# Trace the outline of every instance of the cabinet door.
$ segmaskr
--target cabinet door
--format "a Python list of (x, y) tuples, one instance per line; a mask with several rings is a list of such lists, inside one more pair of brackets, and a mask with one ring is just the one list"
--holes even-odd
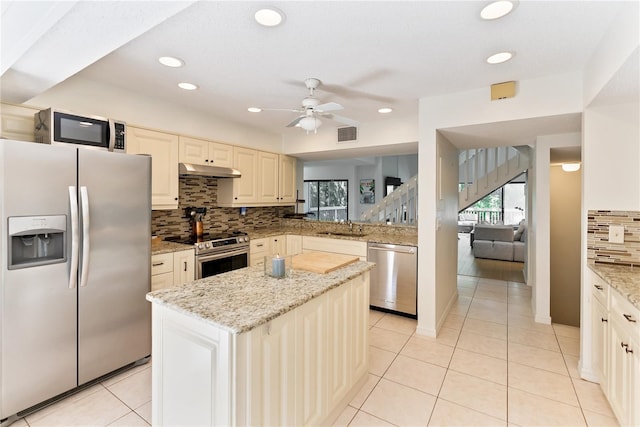
[(151, 291), (162, 289), (171, 288), (174, 284), (174, 279), (173, 272), (167, 272), (151, 276)]
[(609, 391), (608, 395), (609, 401), (614, 412), (621, 424), (626, 425), (629, 408), (627, 400), (629, 393), (628, 389), (629, 379), (629, 368), (627, 350), (629, 343), (623, 328), (614, 314), (610, 319), (610, 347), (609, 370), (608, 380), (609, 382)]
[(327, 293), (328, 323), (328, 371), (327, 376), (328, 408), (335, 408), (351, 389), (352, 381), (351, 358), (353, 341), (351, 336), (353, 330), (351, 314), (352, 309), (351, 304), (351, 284), (347, 283)]
[(278, 155), (273, 153), (260, 152), (258, 153), (260, 178), (258, 184), (258, 201), (261, 202), (274, 204), (278, 202)]
[(295, 158), (283, 155), (279, 155), (279, 197), (278, 201), (282, 203), (289, 203), (294, 204), (296, 199), (296, 160)]
[(208, 164), (212, 164), (216, 166), (225, 167), (233, 167), (233, 146), (214, 142), (210, 142), (209, 147)]
[(609, 313), (598, 299), (592, 298), (592, 330), (593, 334), (592, 351), (592, 355), (594, 368), (599, 378), (601, 387), (606, 394), (607, 390), (607, 362), (609, 350), (608, 329)]
[(152, 209), (177, 209), (179, 185), (178, 174), (178, 136), (129, 126), (127, 130), (127, 152), (133, 154), (144, 154), (152, 156)]
[(268, 239), (264, 238), (259, 239), (255, 239), (250, 241), (250, 266), (262, 265), (264, 262), (264, 257), (269, 254), (269, 244)]
[(286, 253), (286, 236), (281, 235), (279, 236), (274, 236), (269, 239), (270, 244), (269, 251), (269, 255), (274, 256), (278, 255), (283, 257)]
[(180, 285), (195, 280), (195, 259), (194, 250), (190, 249), (185, 251), (175, 252), (173, 260), (174, 264), (173, 268), (174, 280), (174, 285)]
[(286, 235), (286, 255), (296, 255), (302, 253), (302, 236), (296, 235)]
[(186, 163), (190, 163), (204, 165), (208, 164), (209, 148), (209, 142), (202, 140), (185, 137), (179, 137), (179, 162)]
[(247, 425), (265, 426), (288, 425), (296, 425), (295, 420), (295, 378), (292, 374), (292, 369), (295, 364), (295, 313), (291, 311), (251, 331), (251, 345), (252, 349), (251, 362), (252, 382), (250, 400), (251, 404), (250, 415)]
[(7, 139), (25, 141), (31, 142), (35, 141), (34, 130), (34, 114), (39, 111), (29, 108), (6, 104), (2, 104), (2, 108), (0, 108), (0, 136)]
[(238, 147), (234, 147), (234, 167), (240, 170), (243, 175), (239, 178), (235, 178), (230, 181), (233, 186), (233, 203), (252, 203), (257, 201), (258, 175), (258, 152), (254, 150)]
[(326, 293), (306, 303), (295, 310), (296, 318), (296, 361), (295, 365), (296, 387), (296, 425), (319, 425), (326, 415), (327, 409), (326, 392), (327, 378), (326, 380), (327, 367)]
[(368, 335), (369, 315), (369, 299), (370, 295), (369, 284), (369, 271), (351, 281), (352, 292), (351, 303), (351, 311), (352, 323), (351, 330), (353, 331), (351, 353), (351, 370), (355, 381), (368, 372), (369, 352), (369, 339)]

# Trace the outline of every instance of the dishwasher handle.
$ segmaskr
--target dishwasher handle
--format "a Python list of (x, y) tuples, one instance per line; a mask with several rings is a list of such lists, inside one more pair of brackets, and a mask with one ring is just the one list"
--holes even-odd
[(382, 251), (387, 252), (394, 252), (408, 254), (415, 254), (416, 252), (416, 248), (414, 247), (394, 247), (394, 245), (388, 245), (386, 246), (370, 246), (369, 245), (368, 250)]

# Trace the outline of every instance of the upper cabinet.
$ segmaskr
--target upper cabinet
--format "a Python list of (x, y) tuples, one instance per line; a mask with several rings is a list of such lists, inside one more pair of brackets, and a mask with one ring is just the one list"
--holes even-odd
[(234, 161), (233, 167), (241, 172), (242, 178), (224, 179), (218, 179), (218, 205), (224, 207), (291, 205), (295, 204), (295, 188), (296, 162), (295, 158), (282, 155), (239, 147), (233, 147)]
[(211, 165), (223, 167), (233, 167), (233, 146), (225, 144), (186, 137), (179, 136), (179, 162), (184, 163), (190, 163), (202, 165)]
[(35, 141), (34, 134), (34, 114), (38, 110), (7, 104), (2, 104), (2, 108), (0, 110), (0, 137), (8, 139), (32, 142)]
[(152, 209), (178, 209), (179, 182), (178, 175), (178, 135), (164, 133), (127, 126), (127, 153), (134, 154), (143, 154), (150, 155), (152, 159)]

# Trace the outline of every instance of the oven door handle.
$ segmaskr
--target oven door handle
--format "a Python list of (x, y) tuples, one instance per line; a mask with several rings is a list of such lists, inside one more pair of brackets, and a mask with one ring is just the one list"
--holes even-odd
[(238, 255), (249, 254), (248, 248), (243, 248), (236, 250), (216, 253), (212, 254), (208, 254), (198, 255), (196, 257), (197, 262), (205, 262), (214, 260), (218, 259), (222, 259)]

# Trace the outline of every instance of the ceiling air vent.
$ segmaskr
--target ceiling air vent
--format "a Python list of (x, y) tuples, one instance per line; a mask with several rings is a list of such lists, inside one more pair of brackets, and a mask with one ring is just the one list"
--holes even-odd
[(356, 141), (357, 139), (357, 127), (353, 126), (349, 127), (338, 128), (338, 142), (345, 142)]

